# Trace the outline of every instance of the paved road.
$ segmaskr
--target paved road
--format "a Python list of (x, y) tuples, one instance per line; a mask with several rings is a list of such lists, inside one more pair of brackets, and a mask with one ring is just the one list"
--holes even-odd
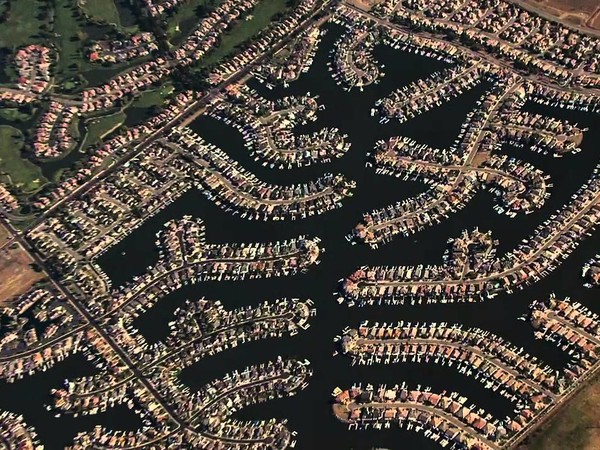
[[(600, 30), (595, 29), (587, 26), (576, 25), (575, 23), (563, 20), (556, 16), (551, 14), (543, 8), (538, 7), (529, 0), (506, 0), (512, 3), (547, 20), (559, 23), (571, 29), (574, 29), (582, 33), (594, 36), (600, 38)], [(600, 11), (600, 5), (597, 10), (590, 16), (587, 22), (588, 24)], [(564, 3), (568, 8), (569, 2)]]
[[(39, 218), (26, 229), (25, 233), (36, 227), (55, 210), (66, 202), (91, 189), (99, 183), (106, 176), (116, 171), (120, 166), (136, 156), (158, 139), (165, 136), (173, 126), (184, 126), (190, 123), (203, 113), (206, 106), (217, 97), (224, 88), (243, 79), (249, 75), (255, 67), (259, 65), (316, 22), (323, 21), (331, 14), (326, 14), (324, 18), (315, 18), (320, 13), (326, 12), (334, 0), (329, 0), (321, 5), (311, 16), (277, 44), (260, 55), (252, 62), (244, 66), (221, 83), (208, 91), (197, 101), (192, 104), (180, 114), (168, 122), (160, 129), (150, 134), (129, 150), (113, 165), (96, 173), (84, 184), (80, 186), (66, 196), (59, 200), (43, 212)], [(127, 144), (121, 147), (127, 147)]]
[[(164, 135), (168, 129), (205, 106), (226, 86), (246, 76), (254, 67), (286, 44), (314, 22), (316, 14), (325, 10), (332, 2), (326, 2), (317, 9), (305, 22), (300, 25), (275, 46), (258, 57), (254, 62), (243, 67), (204, 96), (163, 127), (145, 138), (114, 165), (95, 174), (90, 181), (75, 190), (52, 206), (32, 225), (27, 229), (32, 229), (38, 225), (55, 209), (74, 197), (98, 184), (104, 176), (113, 172), (122, 164), (132, 158), (158, 138)], [(139, 367), (130, 359), (128, 355), (90, 312), (81, 304), (51, 275), (47, 274), (49, 280), (59, 292), (63, 294), (73, 310), (86, 320), (90, 327), (94, 329), (101, 338), (128, 369), (168, 416), (176, 428), (173, 432), (183, 428), (192, 434), (197, 434), (194, 425), (178, 417), (177, 413), (144, 375)], [(23, 234), (16, 230), (1, 214), (0, 219), (13, 234), (13, 239), (18, 242), (29, 252), (36, 263), (45, 268), (44, 262), (40, 256), (23, 236)], [(252, 443), (254, 440), (218, 438), (224, 442), (243, 442)]]
[[(508, 62), (497, 58), (493, 55), (482, 50), (476, 51), (462, 44), (458, 41), (453, 41), (451, 45), (460, 49), (471, 56), (471, 58), (484, 60), (497, 67), (507, 69), (514, 73), (518, 73), (525, 79), (533, 83), (554, 89), (559, 91), (572, 92), (600, 96), (600, 89), (583, 88), (578, 85), (564, 87), (555, 80), (539, 74), (534, 75), (523, 73), (516, 69), (510, 60)], [(447, 46), (450, 43), (442, 36), (427, 32), (422, 32), (416, 33), (408, 27), (394, 23), (386, 19), (381, 18), (345, 2), (343, 3), (346, 7), (373, 21), (378, 24), (398, 31), (407, 35), (415, 35)], [(497, 37), (485, 32), (481, 31), (482, 35), (497, 39)], [(507, 42), (510, 47), (515, 46)], [(577, 72), (572, 70), (569, 72)], [(596, 77), (600, 76), (593, 74)]]
[[(399, 347), (406, 345), (432, 345), (444, 348), (438, 349), (436, 353), (428, 356), (435, 357), (439, 356), (449, 360), (450, 358), (444, 354), (443, 349), (449, 349), (472, 353), (478, 356), (487, 362), (492, 364), (501, 371), (508, 374), (526, 384), (537, 393), (543, 393), (554, 400), (557, 396), (556, 394), (530, 379), (515, 367), (506, 362), (499, 359), (494, 355), (479, 348), (465, 343), (458, 343), (445, 340), (433, 339), (412, 338), (406, 339), (369, 339), (361, 338), (357, 340), (357, 347), (372, 345), (379, 346), (386, 346), (393, 345)], [(471, 365), (476, 370), (480, 370), (468, 359), (463, 360), (457, 359), (456, 361)], [(353, 350), (352, 354), (368, 353), (367, 351)], [(401, 354), (411, 354), (408, 352), (402, 352)]]
[[(351, 404), (347, 406), (350, 411), (367, 407), (378, 409), (401, 409), (423, 411), (443, 419), (462, 431), (486, 444), (490, 449), (499, 450), (503, 447), (491, 441), (478, 431), (458, 419), (453, 415), (448, 413), (442, 409), (431, 406), (427, 406), (419, 403), (403, 402), (391, 402), (387, 403), (371, 402), (372, 403), (356, 404)], [(338, 415), (338, 419), (347, 423), (347, 420)]]

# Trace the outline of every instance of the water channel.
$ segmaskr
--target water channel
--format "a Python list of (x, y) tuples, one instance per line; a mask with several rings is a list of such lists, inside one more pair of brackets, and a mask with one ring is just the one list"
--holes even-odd
[[(270, 98), (294, 94), (316, 93), (326, 109), (320, 112), (318, 121), (298, 131), (307, 131), (333, 125), (349, 136), (352, 146), (347, 155), (331, 164), (288, 171), (268, 169), (251, 159), (239, 133), (222, 123), (203, 116), (191, 125), (196, 132), (219, 147), (264, 181), (283, 184), (311, 180), (325, 172), (341, 172), (358, 183), (354, 197), (345, 200), (341, 209), (299, 222), (253, 222), (228, 214), (195, 191), (189, 191), (113, 248), (98, 261), (116, 286), (127, 281), (156, 261), (155, 233), (167, 220), (189, 214), (205, 220), (209, 242), (259, 242), (285, 239), (302, 234), (319, 236), (326, 251), (308, 273), (294, 277), (238, 282), (207, 283), (183, 288), (162, 299), (156, 306), (135, 321), (135, 325), (151, 342), (165, 337), (174, 310), (188, 299), (219, 299), (229, 308), (285, 297), (313, 298), (318, 311), (309, 330), (291, 338), (263, 341), (241, 346), (182, 370), (181, 379), (194, 390), (227, 372), (282, 355), (311, 361), (315, 373), (308, 388), (292, 398), (250, 407), (238, 413), (244, 419), (289, 418), (289, 426), (298, 432), (298, 449), (357, 449), (379, 447), (394, 449), (432, 449), (440, 447), (419, 434), (398, 430), (348, 432), (331, 414), (330, 393), (337, 386), (344, 388), (356, 382), (431, 386), (433, 391), (457, 391), (499, 418), (512, 414), (514, 404), (451, 368), (413, 363), (383, 366), (350, 367), (350, 360), (342, 356), (333, 357), (333, 338), (346, 326), (356, 327), (363, 320), (386, 322), (405, 321), (462, 323), (466, 326), (477, 326), (502, 336), (556, 368), (563, 367), (568, 358), (553, 345), (535, 340), (529, 324), (518, 320), (532, 300), (545, 298), (551, 293), (574, 298), (597, 312), (598, 291), (583, 288), (579, 274), (582, 264), (600, 250), (600, 233), (583, 242), (564, 264), (542, 282), (511, 295), (504, 294), (482, 303), (391, 307), (349, 308), (334, 301), (338, 280), (362, 265), (439, 263), (448, 238), (457, 236), (463, 229), (491, 230), (500, 243), (499, 254), (511, 249), (563, 205), (589, 176), (600, 158), (596, 150), (600, 143), (600, 129), (593, 126), (598, 117), (528, 104), (525, 109), (568, 119), (590, 128), (585, 136), (581, 153), (556, 159), (535, 154), (524, 149), (506, 148), (507, 153), (534, 164), (552, 177), (552, 196), (541, 211), (512, 219), (495, 213), (493, 196), (481, 191), (467, 207), (441, 224), (408, 238), (399, 237), (376, 251), (361, 245), (351, 246), (344, 237), (360, 220), (363, 213), (421, 193), (425, 185), (377, 175), (363, 163), (376, 141), (400, 134), (441, 149), (452, 144), (468, 111), (472, 109), (486, 86), (476, 88), (455, 99), (402, 125), (391, 122), (382, 126), (369, 112), (375, 101), (390, 91), (444, 67), (444, 63), (378, 46), (375, 56), (386, 65), (382, 83), (365, 88), (364, 92), (347, 93), (337, 86), (325, 66), (339, 30), (333, 28), (325, 36), (311, 70), (288, 88), (270, 91), (253, 81), (251, 85)], [(119, 429), (134, 429), (140, 424), (135, 415), (124, 407), (93, 417), (56, 419), (43, 406), (50, 401), (49, 389), (61, 386), (63, 378), (81, 376), (94, 370), (82, 357), (76, 355), (47, 372), (10, 385), (0, 384), (0, 408), (23, 414), (27, 422), (35, 427), (46, 448), (52, 450), (67, 446), (78, 431), (91, 429), (97, 424)]]

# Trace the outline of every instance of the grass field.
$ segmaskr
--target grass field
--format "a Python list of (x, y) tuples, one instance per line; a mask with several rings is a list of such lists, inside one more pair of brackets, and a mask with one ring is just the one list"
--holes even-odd
[(172, 84), (167, 83), (158, 89), (143, 92), (140, 97), (134, 100), (131, 106), (137, 108), (149, 108), (153, 106), (159, 106), (163, 104), (168, 95), (172, 93), (174, 88)]
[(549, 422), (545, 424), (530, 437), (524, 445), (520, 446), (517, 450), (600, 450), (600, 377), (596, 377), (591, 384), (583, 389), (562, 408)]
[(56, 0), (54, 31), (57, 35), (57, 42), (60, 52), (60, 56), (57, 65), (57, 71), (63, 78), (73, 77), (78, 76), (81, 67), (84, 61), (84, 57), (82, 51), (82, 39), (85, 37), (82, 28), (83, 24), (85, 20), (81, 14), (74, 0)]
[(122, 111), (117, 113), (88, 120), (86, 123), (87, 131), (81, 148), (85, 149), (98, 143), (107, 135), (116, 129), (124, 123), (126, 116)]
[(249, 20), (242, 20), (235, 24), (222, 38), (220, 45), (204, 59), (200, 63), (200, 67), (208, 67), (217, 63), (228, 56), (235, 51), (236, 47), (250, 39), (269, 26), (273, 17), (287, 9), (286, 0), (262, 0), (251, 13)]
[(35, 165), (29, 161), (21, 157), (20, 151), (23, 146), (23, 135), (18, 129), (8, 126), (0, 126), (0, 170), (1, 178), (5, 179), (15, 187), (25, 193), (30, 193), (36, 191), (47, 181), (43, 176), (40, 169)]
[(42, 9), (46, 7), (47, 2), (40, 0), (10, 0), (10, 13), (8, 21), (0, 26), (0, 47), (16, 48), (32, 42), (40, 41), (39, 37), (36, 38), (45, 22), (39, 19)]
[(0, 108), (0, 118), (10, 121), (15, 122), (23, 122), (29, 119), (31, 116), (28, 114), (20, 112), (17, 108)]
[(119, 13), (114, 0), (77, 0), (83, 12), (93, 20), (105, 23), (113, 24), (119, 27), (121, 26)]
[(36, 282), (43, 278), (43, 274), (33, 270), (30, 265), (33, 261), (20, 245), (16, 243), (0, 250), (0, 277), (3, 281), (0, 285), (0, 305), (13, 297), (24, 293)]
[(578, 13), (591, 14), (600, 6), (598, 0), (526, 0), (526, 3), (536, 6), (543, 5), (557, 10), (558, 11), (570, 13)]
[(368, 11), (370, 10), (376, 5), (383, 3), (383, 0), (348, 0), (348, 3), (364, 10)]
[(183, 39), (193, 28), (199, 20), (196, 11), (199, 7), (208, 9), (217, 7), (224, 0), (189, 0), (185, 2), (178, 8), (173, 16), (168, 18), (166, 30), (168, 39), (177, 43)]
[(118, 0), (77, 0), (80, 8), (92, 22), (108, 24), (125, 34), (131, 34), (139, 32), (139, 27), (137, 23), (131, 23), (131, 19), (125, 19), (126, 24), (124, 24), (117, 4)]

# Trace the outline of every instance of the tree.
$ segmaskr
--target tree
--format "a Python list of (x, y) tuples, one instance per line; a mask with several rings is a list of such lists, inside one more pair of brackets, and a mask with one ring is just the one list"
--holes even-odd
[(447, 33), (446, 37), (448, 41), (455, 41), (458, 37), (458, 35), (452, 30), (451, 30)]
[(36, 263), (34, 262), (29, 264), (30, 268), (35, 272), (38, 273), (42, 272), (42, 268)]

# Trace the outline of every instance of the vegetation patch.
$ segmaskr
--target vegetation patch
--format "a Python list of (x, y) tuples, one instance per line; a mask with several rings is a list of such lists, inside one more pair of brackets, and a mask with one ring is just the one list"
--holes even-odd
[(126, 116), (124, 112), (119, 112), (114, 114), (103, 116), (97, 118), (89, 119), (86, 123), (87, 132), (81, 148), (84, 150), (99, 143), (103, 138), (118, 128), (124, 123)]
[(200, 67), (205, 68), (218, 63), (225, 58), (230, 55), (242, 44), (248, 41), (265, 29), (272, 23), (274, 17), (279, 14), (285, 12), (288, 7), (286, 0), (262, 0), (255, 8), (253, 12), (244, 20), (238, 21), (228, 32), (223, 35), (219, 46), (200, 62)]
[(0, 21), (0, 47), (7, 47), (13, 49), (32, 43), (38, 42), (42, 40), (44, 34), (48, 31), (47, 24), (47, 19), (50, 8), (50, 2), (39, 0), (4, 0), (3, 21)]
[(168, 16), (166, 29), (167, 37), (173, 44), (178, 43), (190, 33), (201, 18), (207, 16), (210, 12), (221, 4), (223, 0), (188, 0), (178, 7), (177, 11), (167, 13), (171, 17)]
[(0, 246), (2, 245), (10, 239), (11, 235), (9, 231), (4, 225), (0, 224)]
[(114, 0), (77, 0), (79, 6), (84, 13), (90, 20), (104, 23), (113, 24), (118, 27), (120, 27), (120, 16)]
[(71, 0), (55, 0), (55, 20), (54, 29), (60, 54), (57, 64), (57, 71), (63, 78), (74, 77), (78, 77), (84, 58), (82, 47), (82, 40), (85, 39), (85, 34), (82, 29), (82, 25), (85, 20), (76, 4)]
[(23, 135), (20, 130), (10, 126), (0, 126), (0, 178), (20, 191), (24, 193), (31, 193), (36, 191), (48, 181), (43, 176), (39, 167), (21, 156), (21, 150), (24, 145), (24, 140)]
[(166, 83), (166, 84), (157, 89), (153, 90), (144, 91), (139, 97), (135, 99), (131, 105), (131, 107), (136, 108), (150, 108), (154, 106), (161, 106), (164, 102), (167, 97), (173, 92), (174, 88), (171, 83)]
[(30, 119), (31, 115), (17, 108), (0, 108), (0, 118), (13, 122), (24, 122)]

